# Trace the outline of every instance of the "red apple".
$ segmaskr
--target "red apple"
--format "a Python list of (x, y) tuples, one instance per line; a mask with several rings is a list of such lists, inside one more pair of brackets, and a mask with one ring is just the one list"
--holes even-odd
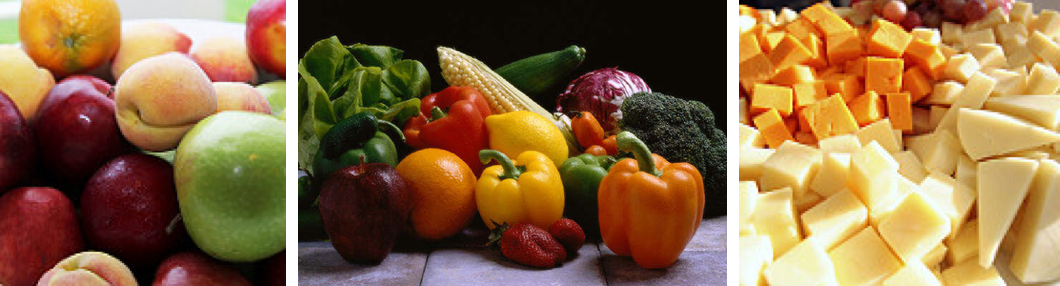
[(265, 70), (285, 79), (286, 71), (286, 0), (261, 0), (252, 5), (247, 16), (245, 37), (248, 51), (252, 61)]
[(171, 164), (157, 157), (140, 153), (130, 153), (115, 158), (99, 169), (86, 185), (80, 201), (83, 228), (89, 243), (96, 249), (114, 255), (132, 268), (139, 269), (153, 266), (189, 239), (178, 217), (179, 209), (173, 177), (174, 172)]
[(286, 285), (286, 269), (285, 265), (286, 251), (281, 251), (275, 255), (261, 262), (257, 272), (259, 277), (258, 285), (273, 286)]
[(411, 211), (411, 197), (407, 183), (391, 165), (381, 163), (364, 163), (346, 167), (331, 174), (323, 183), (319, 199), (319, 206), (325, 230), (331, 240), (333, 246), (346, 261), (355, 263), (378, 264), (387, 257)]
[[(8, 189), (26, 180), (34, 168), (36, 149), (32, 132), (27, 122), (12, 99), (0, 90), (0, 195)], [(2, 277), (0, 277), (0, 284), (2, 284)]]
[(26, 285), (34, 285), (44, 273), (65, 258), (84, 249), (84, 243), (73, 204), (63, 193), (51, 188), (31, 187), (15, 189), (0, 197), (0, 284), (17, 286)]
[(89, 80), (82, 78), (62, 82), (53, 88), (55, 99), (40, 111), (33, 127), (37, 137), (37, 144), (41, 162), (46, 173), (54, 177), (62, 185), (76, 188), (85, 182), (98, 168), (111, 159), (130, 150), (131, 146), (122, 135), (116, 122), (114, 101), (106, 95), (110, 86), (101, 86)]
[(250, 281), (232, 266), (219, 261), (197, 252), (183, 252), (172, 255), (162, 262), (155, 274), (155, 278), (152, 285), (156, 286), (175, 285), (229, 285), (233, 286), (242, 285), (251, 285)]
[(67, 98), (72, 94), (81, 92), (87, 89), (93, 89), (113, 100), (113, 95), (110, 91), (112, 86), (104, 80), (90, 75), (72, 75), (64, 79), (51, 89), (45, 97), (38, 110), (43, 110), (50, 106)]

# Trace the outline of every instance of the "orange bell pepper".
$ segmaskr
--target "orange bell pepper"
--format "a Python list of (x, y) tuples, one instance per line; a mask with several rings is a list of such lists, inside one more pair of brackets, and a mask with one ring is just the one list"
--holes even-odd
[(615, 164), (601, 182), (598, 193), (599, 220), (601, 235), (605, 244), (616, 254), (622, 256), (631, 256), (640, 267), (649, 269), (666, 268), (673, 264), (684, 250), (700, 224), (704, 209), (704, 187), (701, 174), (693, 165), (686, 163), (670, 163), (660, 156), (651, 153), (645, 144), (629, 132), (621, 132), (617, 137), (618, 149), (634, 152), (636, 159), (627, 158)]

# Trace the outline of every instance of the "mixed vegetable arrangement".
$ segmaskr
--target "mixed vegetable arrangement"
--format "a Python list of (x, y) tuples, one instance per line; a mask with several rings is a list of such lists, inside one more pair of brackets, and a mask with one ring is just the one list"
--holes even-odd
[[(505, 256), (517, 263), (550, 269), (581, 247), (586, 238), (601, 239), (619, 255), (630, 256), (644, 268), (666, 268), (677, 260), (704, 217), (725, 214), (725, 135), (714, 126), (713, 113), (703, 103), (652, 92), (644, 80), (632, 73), (611, 67), (592, 71), (574, 79), (560, 96), (555, 110), (547, 109), (533, 99), (566, 80), (584, 61), (587, 50), (578, 46), (526, 58), (493, 70), (477, 59), (448, 47), (438, 47), (439, 61), (447, 87), (433, 93), (429, 74), (419, 61), (402, 58), (403, 52), (397, 48), (359, 44), (344, 46), (334, 37), (318, 42), (309, 49), (299, 64), (299, 181), (300, 233), (302, 240), (329, 239), (344, 258), (352, 262), (381, 262), (400, 233), (428, 242), (452, 236), (478, 219), (491, 229)], [(523, 251), (532, 244), (558, 246), (545, 250)], [(322, 192), (344, 202), (323, 202)], [(636, 249), (654, 249), (662, 244), (666, 249), (649, 253)], [(396, 213), (401, 223), (393, 223)]]

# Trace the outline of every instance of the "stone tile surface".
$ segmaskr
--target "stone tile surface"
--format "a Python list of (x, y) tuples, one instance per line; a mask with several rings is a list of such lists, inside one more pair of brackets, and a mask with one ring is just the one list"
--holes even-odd
[(685, 251), (675, 263), (666, 269), (648, 270), (640, 267), (629, 257), (622, 257), (611, 254), (609, 250), (605, 251), (602, 247), (602, 253), (601, 257), (605, 274), (607, 278), (607, 285), (613, 286), (618, 285), (726, 285), (726, 251)]
[(727, 225), (727, 217), (722, 217), (706, 219), (702, 221), (698, 230), (692, 239), (686, 247), (685, 251), (725, 251), (727, 247), (726, 237)]
[(433, 251), (428, 259), (422, 285), (605, 285), (604, 274), (602, 270), (599, 250), (595, 244), (587, 244), (580, 249), (577, 257), (567, 261), (560, 267), (549, 269), (539, 269), (517, 264), (503, 257), (499, 251), (494, 249), (445, 249)]
[(328, 242), (300, 243), (298, 253), (298, 285), (419, 285), (422, 277), (428, 254), (423, 252), (391, 252), (381, 264), (372, 266), (368, 265), (353, 264), (346, 262)]

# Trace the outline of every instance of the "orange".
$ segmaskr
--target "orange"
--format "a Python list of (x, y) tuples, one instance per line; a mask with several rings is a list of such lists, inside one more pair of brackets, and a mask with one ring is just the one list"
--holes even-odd
[(475, 197), (476, 178), (469, 166), (453, 153), (439, 149), (430, 148), (417, 151), (409, 155), (397, 165), (396, 170), (408, 184), (412, 200), (412, 210), (407, 228), (413, 236), (425, 240), (436, 240), (452, 236), (468, 226), (477, 212)]
[(26, 52), (38, 65), (47, 69), (58, 78), (75, 73), (86, 72), (110, 60), (116, 53), (120, 44), (121, 24), (121, 16), (117, 4), (112, 0), (23, 0), (20, 13), (18, 26), (21, 43)]

